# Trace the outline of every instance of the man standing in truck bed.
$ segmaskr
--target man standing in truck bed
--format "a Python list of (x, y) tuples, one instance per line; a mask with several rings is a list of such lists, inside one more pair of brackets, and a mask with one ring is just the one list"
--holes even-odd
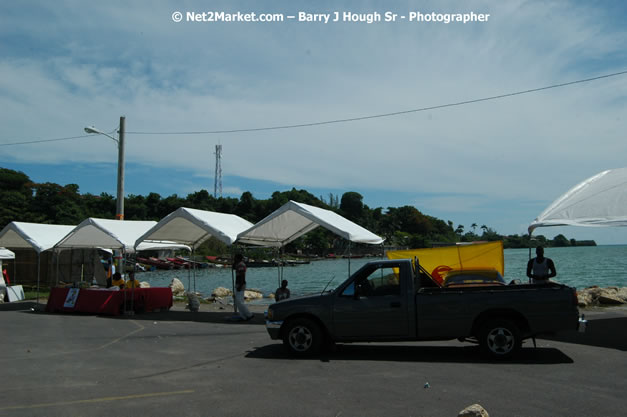
[(536, 258), (530, 259), (527, 265), (527, 275), (530, 279), (530, 283), (535, 284), (545, 284), (549, 282), (549, 279), (556, 276), (556, 269), (552, 260), (544, 257), (544, 251), (543, 247), (539, 246), (536, 249)]

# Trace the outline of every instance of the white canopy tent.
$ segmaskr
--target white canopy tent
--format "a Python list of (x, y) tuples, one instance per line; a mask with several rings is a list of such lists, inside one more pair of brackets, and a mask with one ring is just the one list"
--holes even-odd
[(75, 226), (67, 225), (58, 225), (42, 224), (22, 222), (10, 222), (0, 233), (0, 245), (6, 247), (22, 249), (33, 249), (36, 251), (38, 260), (37, 271), (37, 303), (39, 303), (40, 271), (40, 256), (42, 252), (52, 249), (57, 242), (58, 242), (75, 228)]
[(31, 248), (39, 253), (53, 248), (56, 244), (76, 227), (68, 225), (58, 225), (18, 222), (10, 222), (0, 233), (0, 245), (11, 248), (29, 249)]
[(160, 241), (162, 242), (155, 242), (147, 241), (140, 245), (136, 249), (135, 244), (137, 238), (158, 223), (154, 221), (141, 221), (88, 218), (82, 222), (55, 245), (56, 248), (101, 248), (118, 249), (128, 253), (144, 250), (153, 249), (183, 249), (190, 250), (188, 246), (172, 242)]
[(1, 265), (2, 260), (15, 259), (15, 253), (3, 247), (0, 247), (0, 267)]
[[(122, 251), (122, 265), (123, 263), (124, 254), (142, 250), (153, 249), (180, 249), (191, 250), (188, 246), (172, 242), (153, 242), (147, 241), (135, 247), (136, 240), (148, 230), (158, 223), (154, 221), (141, 221), (88, 218), (82, 222), (65, 237), (55, 245), (55, 248), (105, 248), (114, 249)], [(123, 267), (119, 266), (123, 272)]]
[(354, 243), (380, 244), (385, 240), (351, 221), (329, 210), (293, 201), (289, 201), (254, 226), (238, 235), (237, 242), (256, 245), (281, 247), (291, 242), (301, 236), (321, 226)]
[(7, 283), (5, 283), (2, 266), (3, 260), (15, 259), (15, 255), (14, 252), (0, 246), (0, 302), (4, 299), (5, 293), (7, 290)]
[(250, 222), (236, 215), (201, 210), (181, 207), (162, 219), (136, 240), (135, 245), (140, 245), (147, 240), (155, 242), (168, 241), (185, 244), (195, 249), (212, 235), (229, 246), (236, 240), (239, 233), (253, 226)]
[[(332, 211), (290, 200), (285, 204), (249, 229), (239, 234), (236, 242), (247, 244), (266, 246), (282, 247), (303, 235), (321, 226), (348, 240), (350, 249), (350, 242), (371, 244), (375, 245), (383, 243), (384, 239), (376, 235), (364, 228)], [(349, 255), (348, 270), (350, 276), (350, 257)], [(279, 286), (282, 276), (279, 272)]]
[[(181, 207), (168, 215), (161, 220), (136, 240), (135, 245), (140, 246), (149, 241), (155, 242), (170, 241), (190, 245), (192, 251), (213, 235), (227, 245), (232, 245), (239, 233), (253, 226), (250, 222), (236, 215)], [(194, 291), (196, 282), (195, 268), (193, 268), (194, 280)], [(191, 279), (187, 286), (191, 286)]]
[(601, 172), (579, 183), (557, 199), (542, 212), (530, 225), (528, 229), (530, 236), (537, 227), (574, 225), (576, 226), (599, 227), (627, 226), (627, 168), (620, 168)]

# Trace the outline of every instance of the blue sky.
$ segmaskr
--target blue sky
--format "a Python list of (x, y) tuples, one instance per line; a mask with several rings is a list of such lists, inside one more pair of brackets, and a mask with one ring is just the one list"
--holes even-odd
[[(304, 128), (224, 134), (170, 135), (132, 133), (208, 131), (255, 128), (350, 118), (441, 105), (598, 76), (627, 69), (627, 11), (624, 2), (539, 1), (391, 2), (243, 2), (124, 2), (6, 2), (0, 5), (0, 144), (83, 135), (87, 124), (111, 133), (122, 115), (126, 116), (126, 194), (184, 195), (202, 189), (213, 190), (215, 144), (223, 145), (223, 188), (226, 195), (238, 197), (245, 190), (260, 198), (294, 187), (325, 196), (357, 190), (369, 207), (413, 205), (424, 213), (467, 226), (485, 224), (503, 233), (524, 233), (529, 223), (558, 196), (582, 180), (601, 171), (625, 166), (627, 119), (627, 76), (481, 103), (377, 119)], [(23, 171), (37, 182), (78, 183), (82, 192), (116, 194), (116, 144), (102, 135), (74, 140), (0, 147), (0, 166)], [(312, 23), (292, 21), (268, 23), (172, 22), (172, 12), (212, 11), (270, 13), (391, 12), (490, 13), (488, 22), (457, 24), (403, 22), (357, 23)], [(578, 239), (593, 238), (602, 243), (627, 243), (627, 229), (552, 228), (538, 231), (551, 237), (559, 232)]]

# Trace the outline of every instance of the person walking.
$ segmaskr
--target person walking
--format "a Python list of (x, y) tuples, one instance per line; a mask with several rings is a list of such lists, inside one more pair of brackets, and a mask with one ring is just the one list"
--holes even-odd
[(255, 316), (249, 310), (245, 304), (244, 295), (245, 297), (246, 283), (246, 272), (247, 268), (242, 254), (237, 253), (234, 258), (233, 267), (236, 277), (235, 285), (236, 284), (234, 301), (241, 319), (247, 321), (253, 318)]

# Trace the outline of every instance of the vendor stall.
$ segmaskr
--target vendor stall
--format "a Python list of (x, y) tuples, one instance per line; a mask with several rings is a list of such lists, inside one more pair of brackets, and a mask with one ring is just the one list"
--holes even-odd
[(168, 287), (163, 288), (141, 288), (113, 291), (104, 289), (52, 288), (46, 308), (46, 312), (75, 312), (110, 315), (118, 315), (131, 308), (136, 312), (145, 312), (166, 310), (172, 307), (172, 290)]

